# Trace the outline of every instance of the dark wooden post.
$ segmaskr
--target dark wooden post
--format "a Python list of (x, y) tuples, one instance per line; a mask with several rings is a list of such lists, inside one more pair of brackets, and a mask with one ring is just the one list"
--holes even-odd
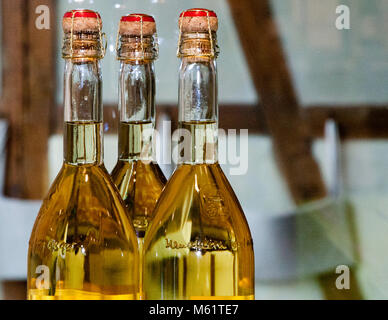
[[(251, 73), (254, 84), (259, 94), (280, 167), (282, 171), (295, 202), (300, 203), (324, 197), (327, 192), (318, 166), (312, 155), (310, 137), (308, 126), (304, 120), (293, 86), (275, 22), (272, 16), (269, 0), (228, 0)], [(337, 290), (335, 287), (336, 273), (329, 273), (317, 276), (325, 294), (328, 299), (360, 299), (361, 297), (353, 269), (351, 273), (352, 290)]]
[(326, 196), (326, 192), (320, 171), (311, 153), (311, 144), (308, 133), (306, 135), (307, 128), (300, 115), (300, 110), (286, 62), (275, 23), (272, 17), (270, 6), (268, 0), (258, 0), (254, 1), (246, 0), (229, 0), (229, 3), (251, 73), (254, 84), (259, 95), (270, 133), (273, 139), (274, 148), (279, 161), (280, 167), (285, 177), (294, 200), (299, 203)]
[[(32, 199), (41, 199), (47, 191), (47, 157), (50, 115), (54, 106), (54, 88), (55, 72), (54, 68), (55, 6), (55, 0), (7, 0), (1, 1), (2, 29), (3, 70), (2, 76), (3, 82), (0, 110), (7, 118), (10, 126), (8, 138), (6, 174), (5, 188), (4, 192), (7, 196)], [(50, 30), (41, 30), (36, 27), (35, 22), (38, 15), (35, 11), (38, 5), (46, 5), (50, 11)]]

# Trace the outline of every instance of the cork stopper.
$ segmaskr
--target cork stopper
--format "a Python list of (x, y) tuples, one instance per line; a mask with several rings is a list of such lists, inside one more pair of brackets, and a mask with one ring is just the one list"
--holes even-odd
[(62, 25), (64, 33), (70, 33), (73, 29), (73, 33), (88, 32), (100, 32), (102, 27), (102, 22), (99, 13), (91, 10), (85, 9), (75, 9), (77, 10), (72, 10), (65, 13), (63, 17)]
[(135, 14), (131, 14), (121, 17), (119, 28), (119, 34), (127, 36), (153, 36), (156, 32), (156, 24), (154, 18), (150, 15), (134, 13)]
[(217, 16), (215, 12), (211, 10), (199, 8), (194, 8), (181, 12), (178, 24), (182, 32), (209, 32), (209, 27), (210, 25), (210, 30), (216, 32), (218, 28), (218, 20)]
[(62, 53), (62, 58), (75, 58), (79, 59), (88, 58), (101, 58), (105, 56), (106, 43), (102, 43), (104, 38), (106, 40), (105, 35), (102, 31), (102, 22), (99, 13), (88, 9), (78, 9), (69, 11), (64, 14), (62, 23), (64, 34)]
[(178, 57), (184, 57), (191, 62), (207, 62), (218, 57), (219, 50), (218, 45), (217, 46), (216, 32), (218, 28), (218, 19), (215, 12), (207, 9), (195, 8), (181, 12), (178, 24), (180, 29), (177, 52)]
[(117, 58), (120, 60), (127, 60), (140, 62), (154, 60), (158, 57), (158, 43), (156, 33), (156, 26), (154, 18), (150, 15), (134, 13), (124, 16), (120, 19), (118, 35), (116, 42)]

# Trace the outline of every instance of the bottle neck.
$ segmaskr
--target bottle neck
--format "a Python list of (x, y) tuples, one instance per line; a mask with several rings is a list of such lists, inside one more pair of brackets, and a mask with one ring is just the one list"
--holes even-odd
[(120, 160), (152, 160), (153, 144), (153, 132), (155, 124), (155, 80), (153, 60), (137, 60), (139, 61), (122, 60), (119, 75), (119, 102), (120, 118), (119, 141), (119, 148), (118, 152)]
[(64, 161), (69, 164), (77, 165), (88, 164), (102, 164), (103, 160), (103, 128), (102, 121), (103, 117), (102, 110), (102, 83), (99, 59), (92, 57), (78, 58), (66, 59), (65, 65), (64, 84), (64, 119), (65, 123), (64, 146)]
[(188, 163), (193, 164), (210, 163), (216, 163), (218, 160), (218, 126), (217, 75), (216, 60), (210, 53), (211, 48), (209, 34), (183, 34), (181, 47), (182, 59), (179, 74), (179, 128), (182, 130), (180, 143), (183, 143), (178, 149), (181, 151), (178, 163)]

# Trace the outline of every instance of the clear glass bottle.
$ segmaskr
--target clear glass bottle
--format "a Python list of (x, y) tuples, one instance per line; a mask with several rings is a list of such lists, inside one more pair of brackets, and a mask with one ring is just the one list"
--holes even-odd
[(64, 163), (41, 207), (30, 238), (28, 258), (28, 299), (137, 299), (138, 290), (138, 270), (137, 239), (131, 222), (127, 216), (125, 206), (116, 187), (104, 166), (103, 158), (102, 85), (99, 60), (103, 57), (101, 22), (98, 13), (88, 10), (73, 10), (65, 14), (63, 23), (65, 34), (63, 53), (65, 61), (64, 88)]
[[(182, 59), (179, 74), (179, 126), (182, 132), (184, 147), (181, 151), (178, 166), (165, 187), (156, 206), (154, 220), (146, 236), (144, 246), (145, 251), (144, 288), (146, 299), (254, 299), (254, 261), (253, 246), (249, 228), (241, 207), (218, 162), (217, 155), (217, 126), (218, 120), (216, 59), (217, 52), (216, 37), (217, 19), (214, 12), (203, 9), (187, 10), (181, 15), (180, 26), (181, 34), (179, 46), (179, 55)], [(189, 19), (185, 23), (185, 17), (198, 19)], [(195, 20), (198, 24), (190, 25)]]
[[(120, 36), (117, 57), (120, 61), (119, 84), (119, 104), (120, 116), (118, 150), (118, 161), (111, 174), (114, 181), (118, 188), (127, 208), (135, 229), (138, 241), (140, 264), (142, 260), (144, 236), (153, 216), (154, 208), (165, 184), (166, 179), (154, 157), (153, 136), (155, 124), (155, 84), (154, 61), (157, 57), (157, 44), (154, 37), (156, 33), (155, 21), (152, 16), (141, 14), (131, 14), (121, 18), (119, 29)], [(141, 281), (142, 267), (139, 267), (139, 276)]]
[[(118, 58), (120, 62), (119, 85), (119, 104), (120, 116), (118, 154), (118, 161), (111, 174), (128, 209), (138, 237), (142, 243), (147, 228), (152, 218), (152, 214), (157, 200), (166, 182), (165, 178), (153, 155), (153, 132), (155, 125), (155, 86), (154, 61), (158, 56), (153, 34), (141, 35), (125, 33), (120, 35), (120, 45), (118, 49)], [(137, 24), (141, 20), (155, 23), (152, 16), (135, 14), (122, 17), (120, 22)]]

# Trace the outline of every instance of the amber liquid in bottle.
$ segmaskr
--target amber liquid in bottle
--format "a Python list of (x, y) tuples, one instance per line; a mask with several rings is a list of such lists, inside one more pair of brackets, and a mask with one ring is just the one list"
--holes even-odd
[(136, 299), (138, 292), (138, 268), (137, 241), (133, 227), (119, 193), (103, 163), (101, 84), (98, 59), (94, 57), (74, 59), (66, 59), (65, 86), (64, 163), (41, 207), (30, 237), (28, 259), (28, 299)]
[[(254, 299), (254, 258), (252, 241), (248, 225), (240, 205), (217, 160), (217, 126), (216, 77), (215, 60), (207, 58), (199, 59), (183, 57), (180, 71), (179, 128), (185, 132), (182, 136), (181, 142), (186, 140), (186, 147), (179, 151), (182, 157), (177, 168), (166, 185), (155, 208), (155, 217), (145, 239), (144, 247), (145, 251), (144, 286), (146, 299)], [(209, 42), (207, 36), (196, 34), (183, 36), (184, 43), (189, 36), (195, 39), (199, 36), (203, 37), (201, 41)]]
[(120, 157), (111, 175), (118, 188), (130, 215), (138, 238), (142, 244), (145, 233), (151, 221), (155, 205), (165, 184), (166, 180), (158, 164), (153, 161), (149, 155), (149, 151), (151, 151), (151, 138), (144, 138), (145, 132), (151, 133), (154, 125), (151, 121), (135, 121), (131, 122), (120, 122), (119, 135), (119, 141)]
[[(157, 57), (154, 50), (154, 40), (152, 36), (121, 36), (118, 57), (121, 61), (119, 80), (119, 105), (120, 115), (118, 153), (118, 161), (111, 174), (113, 181), (117, 186), (127, 208), (128, 213), (132, 220), (138, 240), (138, 252), (140, 264), (139, 270), (140, 288), (140, 298), (143, 298), (142, 289), (142, 273), (143, 249), (144, 237), (153, 218), (153, 211), (166, 182), (166, 179), (155, 159), (153, 152), (153, 133), (155, 125), (154, 117), (155, 111), (155, 81), (153, 60)], [(138, 44), (143, 41), (142, 45)]]

